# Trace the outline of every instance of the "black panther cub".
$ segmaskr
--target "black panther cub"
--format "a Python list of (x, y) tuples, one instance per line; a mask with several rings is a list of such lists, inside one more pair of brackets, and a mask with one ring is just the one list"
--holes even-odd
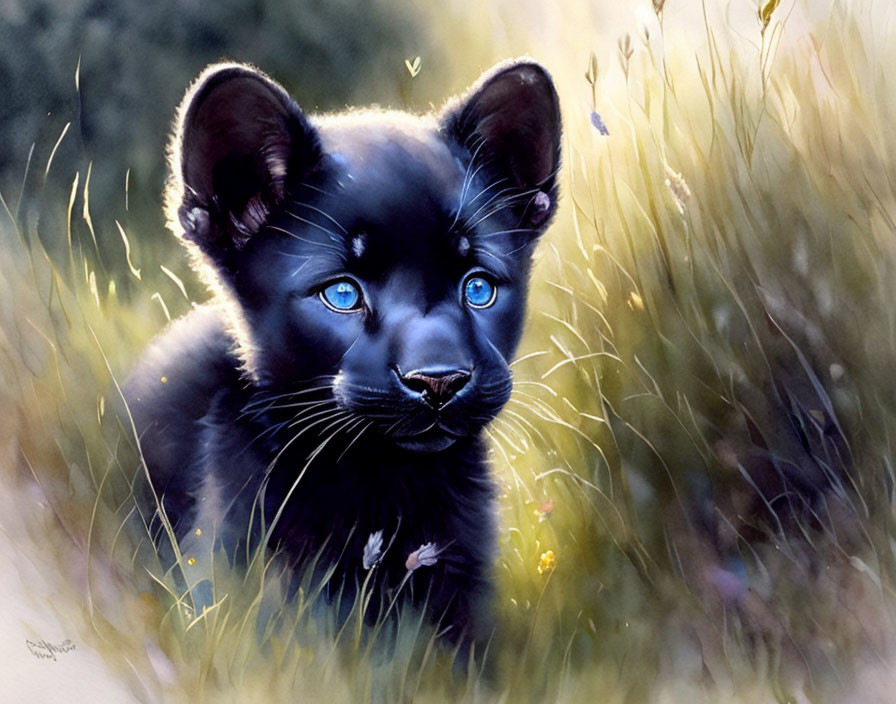
[(218, 65), (205, 70), (183, 101), (171, 154), (172, 173), (168, 205), (172, 223), (215, 292), (215, 301), (178, 320), (150, 346), (129, 380), (125, 392), (148, 471), (153, 510), (160, 503), (178, 541), (184, 575), (191, 584), (207, 576), (212, 544), (242, 561), (262, 542), (298, 569), (317, 556), (317, 566), (338, 565), (335, 575), (348, 595), (374, 562), (384, 589), (402, 588), (459, 638), (482, 636), (495, 538), (494, 491), (484, 459), (483, 430), (511, 395), (510, 361), (521, 333), (532, 251), (556, 209), (561, 115), (550, 75), (538, 63), (522, 60), (498, 65), (436, 115), (419, 116), (383, 111), (354, 111), (334, 116), (310, 117), (272, 80), (248, 66)]

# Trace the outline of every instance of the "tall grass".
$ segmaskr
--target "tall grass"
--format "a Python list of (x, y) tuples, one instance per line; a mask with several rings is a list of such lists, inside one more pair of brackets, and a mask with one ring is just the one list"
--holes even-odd
[[(746, 28), (724, 26), (708, 10), (704, 26), (677, 37), (673, 23), (657, 21), (565, 69), (570, 56), (542, 56), (559, 81), (565, 116), (564, 207), (537, 255), (528, 331), (515, 369), (515, 396), (488, 431), (502, 492), (497, 631), (485, 659), (458, 663), (416, 613), (401, 611), (397, 623), (363, 624), (363, 598), (346, 622), (334, 617), (312, 582), (286, 604), (279, 576), (261, 560), (245, 576), (214, 560), (214, 606), (202, 613), (153, 556), (132, 507), (132, 488), (141, 466), (117, 386), (150, 334), (203, 296), (181, 266), (157, 261), (158, 246), (121, 212), (118, 250), (94, 247), (86, 172), (74, 177), (71, 202), (49, 204), (42, 221), (32, 221), (8, 193), (0, 217), (4, 256), (0, 284), (3, 420), (3, 530), (48, 579), (62, 619), (137, 699), (392, 701), (545, 701), (729, 699), (832, 700), (885, 694), (893, 630), (892, 431), (896, 401), (888, 380), (896, 362), (894, 122), (896, 91), (883, 66), (894, 65), (893, 13), (878, 3), (834, 3), (798, 41), (786, 41), (789, 6)], [(40, 243), (48, 217), (67, 235), (64, 248)], [(591, 48), (587, 38), (570, 31), (577, 46)]]

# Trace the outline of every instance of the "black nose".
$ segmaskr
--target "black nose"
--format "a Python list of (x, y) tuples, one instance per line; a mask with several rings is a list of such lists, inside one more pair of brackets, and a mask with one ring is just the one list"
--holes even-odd
[(399, 374), (399, 378), (406, 387), (417, 393), (422, 394), (423, 399), (430, 405), (437, 409), (443, 406), (468, 383), (471, 377), (471, 372), (464, 370), (436, 371), (431, 370), (418, 370), (403, 374)]

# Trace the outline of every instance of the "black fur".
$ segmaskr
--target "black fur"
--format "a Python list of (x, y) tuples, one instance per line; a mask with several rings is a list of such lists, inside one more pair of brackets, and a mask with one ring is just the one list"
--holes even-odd
[[(437, 115), (418, 117), (401, 113), (363, 112), (309, 119), (278, 85), (252, 68), (233, 65), (210, 67), (185, 99), (172, 152), (171, 215), (216, 294), (216, 301), (177, 321), (151, 345), (128, 382), (126, 393), (155, 495), (159, 497), (185, 555), (197, 553), (212, 539), (239, 561), (263, 538), (297, 568), (320, 552), (320, 566), (337, 562), (348, 593), (363, 576), (362, 552), (370, 534), (381, 529), (388, 549), (378, 569), (381, 584), (393, 589), (406, 577), (408, 555), (425, 543), (435, 543), (438, 562), (414, 571), (404, 587), (457, 635), (482, 636), (495, 539), (494, 491), (484, 459), (482, 430), (506, 402), (512, 389), (509, 363), (520, 336), (532, 250), (556, 209), (560, 129), (558, 102), (550, 77), (538, 64), (525, 60), (499, 65)], [(340, 312), (325, 305), (321, 292), (330, 282), (348, 277), (360, 288), (364, 306), (354, 312)], [(493, 305), (475, 309), (464, 298), (464, 282), (472, 271), (497, 285)]]

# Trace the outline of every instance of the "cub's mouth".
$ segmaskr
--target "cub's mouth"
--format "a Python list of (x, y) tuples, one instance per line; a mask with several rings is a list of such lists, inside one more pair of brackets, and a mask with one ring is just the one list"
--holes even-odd
[(394, 442), (400, 448), (416, 452), (438, 452), (446, 449), (455, 443), (462, 436), (451, 431), (444, 427), (440, 421), (436, 421), (428, 428), (416, 434), (392, 438)]

